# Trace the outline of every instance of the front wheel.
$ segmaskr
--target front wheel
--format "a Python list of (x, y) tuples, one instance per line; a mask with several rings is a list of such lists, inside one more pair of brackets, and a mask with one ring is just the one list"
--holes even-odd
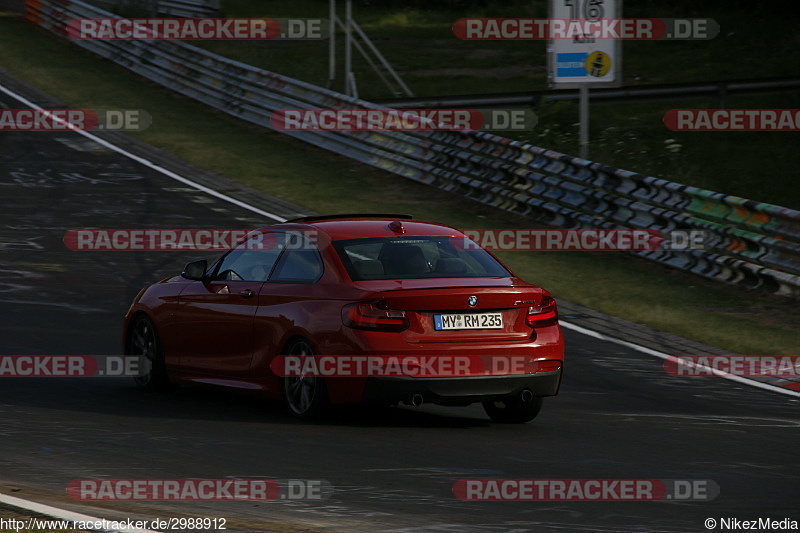
[(166, 390), (170, 384), (165, 365), (165, 354), (157, 330), (151, 319), (145, 315), (141, 315), (132, 322), (125, 356), (140, 356), (139, 364), (144, 367), (141, 375), (135, 377), (134, 380), (139, 388), (151, 390)]
[[(290, 413), (300, 418), (310, 419), (319, 417), (326, 410), (328, 403), (328, 397), (325, 382), (322, 377), (296, 376), (286, 376), (281, 378), (281, 387), (283, 398)], [(291, 343), (285, 351), (285, 355), (298, 357), (313, 356), (315, 351), (305, 339), (300, 339)]]
[(501, 400), (487, 401), (483, 402), (484, 409), (493, 422), (500, 423), (524, 423), (533, 420), (538, 414), (541, 409), (543, 402), (543, 397), (533, 397), (530, 401), (524, 401), (519, 398), (514, 398)]

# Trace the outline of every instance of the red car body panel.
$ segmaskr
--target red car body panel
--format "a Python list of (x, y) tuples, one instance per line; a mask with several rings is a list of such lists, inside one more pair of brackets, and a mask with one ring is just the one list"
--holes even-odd
[[(399, 236), (387, 226), (393, 219), (341, 219), (315, 222), (278, 224), (258, 231), (293, 231), (314, 234), (324, 269), (316, 283), (278, 283), (270, 281), (196, 281), (177, 276), (163, 280), (141, 290), (125, 317), (124, 340), (134, 316), (143, 312), (153, 320), (164, 348), (167, 371), (172, 381), (205, 383), (256, 390), (272, 398), (280, 398), (280, 378), (270, 370), (270, 361), (284, 350), (290, 340), (301, 336), (309, 341), (317, 354), (336, 355), (533, 355), (537, 361), (559, 361), (563, 369), (564, 345), (558, 321), (534, 329), (525, 323), (529, 302), (540, 303), (549, 293), (516, 277), (352, 280), (331, 242), (342, 240)], [(341, 309), (349, 303), (374, 300), (386, 301), (390, 309), (406, 310), (409, 327), (399, 332), (356, 329), (344, 325)], [(433, 313), (502, 311), (504, 320), (504, 329), (437, 331), (433, 327)], [(368, 377), (325, 378), (332, 403), (362, 402)], [(467, 238), (460, 231), (444, 225), (402, 220), (403, 236)], [(545, 395), (555, 395), (560, 385), (561, 369), (548, 387)], [(468, 297), (477, 295), (479, 303), (473, 308), (466, 305)]]

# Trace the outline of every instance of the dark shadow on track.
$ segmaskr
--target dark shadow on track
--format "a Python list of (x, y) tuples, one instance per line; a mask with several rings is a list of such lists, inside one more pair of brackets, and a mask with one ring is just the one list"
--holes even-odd
[(139, 390), (129, 378), (9, 378), (1, 381), (2, 403), (8, 406), (33, 407), (62, 411), (67, 416), (110, 415), (137, 419), (141, 417), (186, 420), (305, 425), (365, 427), (464, 428), (490, 426), (490, 421), (468, 417), (450, 416), (404, 407), (390, 407), (375, 409), (359, 406), (334, 406), (319, 420), (301, 420), (288, 413), (281, 402), (249, 393), (206, 386), (176, 386), (169, 391), (157, 392)]

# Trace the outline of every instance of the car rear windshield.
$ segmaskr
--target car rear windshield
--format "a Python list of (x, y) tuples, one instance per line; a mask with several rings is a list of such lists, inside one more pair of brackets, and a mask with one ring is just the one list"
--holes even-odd
[(457, 244), (464, 242), (463, 238), (437, 237), (380, 237), (335, 241), (333, 245), (353, 281), (391, 279), (447, 278), (478, 277), (510, 277), (511, 273), (500, 264), (496, 259), (483, 249), (465, 249)]

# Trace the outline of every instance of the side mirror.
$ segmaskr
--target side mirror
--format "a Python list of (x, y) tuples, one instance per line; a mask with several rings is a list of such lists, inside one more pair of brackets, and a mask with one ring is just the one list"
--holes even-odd
[(205, 278), (205, 273), (207, 269), (207, 260), (199, 260), (186, 265), (181, 275), (183, 277), (190, 280), (194, 280), (203, 281)]

